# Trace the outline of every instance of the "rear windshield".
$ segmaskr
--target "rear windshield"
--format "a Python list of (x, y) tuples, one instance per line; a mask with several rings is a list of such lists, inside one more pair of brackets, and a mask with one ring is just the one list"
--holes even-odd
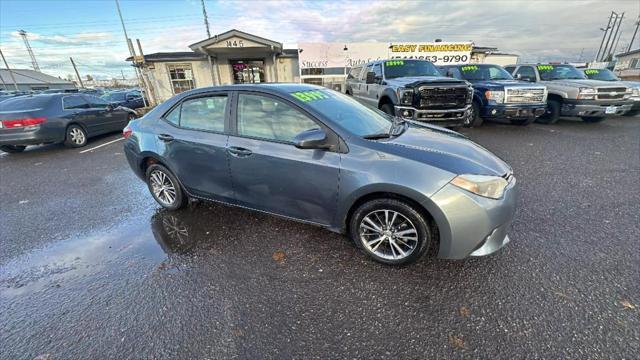
[(6, 112), (26, 110), (41, 109), (47, 107), (49, 104), (55, 97), (44, 95), (41, 96), (37, 95), (35, 96), (23, 96), (17, 97), (0, 102), (0, 112)]

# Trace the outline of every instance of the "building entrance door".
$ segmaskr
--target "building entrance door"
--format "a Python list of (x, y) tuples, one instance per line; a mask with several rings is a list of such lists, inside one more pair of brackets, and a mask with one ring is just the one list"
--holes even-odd
[(264, 67), (264, 61), (260, 60), (231, 60), (230, 63), (232, 67), (234, 83), (238, 84), (247, 83), (256, 83), (265, 82)]

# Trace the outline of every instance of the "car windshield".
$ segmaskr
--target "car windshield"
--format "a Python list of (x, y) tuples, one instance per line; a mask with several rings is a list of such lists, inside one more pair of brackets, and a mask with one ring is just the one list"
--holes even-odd
[(606, 81), (619, 81), (619, 80), (615, 74), (611, 71), (607, 69), (587, 69), (583, 71), (586, 76), (590, 79)]
[(22, 96), (10, 98), (1, 102), (0, 103), (0, 113), (5, 112), (9, 112), (25, 110), (41, 109), (46, 107), (49, 103), (56, 96), (44, 95), (37, 95), (33, 96)]
[(359, 102), (348, 96), (329, 89), (295, 92), (291, 95), (302, 101), (309, 107), (330, 119), (349, 132), (357, 136), (364, 136), (385, 133), (389, 132), (393, 123), (392, 117), (372, 107), (366, 106)]
[(512, 76), (505, 70), (501, 67), (496, 65), (465, 65), (457, 67), (465, 80), (475, 81), (482, 80), (513, 80)]
[(422, 60), (390, 60), (384, 62), (385, 76), (387, 79), (391, 79), (401, 77), (435, 76), (440, 76), (440, 74), (436, 67), (430, 62)]
[(585, 75), (581, 72), (571, 65), (537, 65), (541, 80), (545, 81), (552, 80), (579, 79), (586, 79)]
[(107, 101), (125, 101), (126, 97), (126, 93), (122, 92), (112, 92), (114, 93), (109, 93), (102, 96), (100, 97), (103, 99)]

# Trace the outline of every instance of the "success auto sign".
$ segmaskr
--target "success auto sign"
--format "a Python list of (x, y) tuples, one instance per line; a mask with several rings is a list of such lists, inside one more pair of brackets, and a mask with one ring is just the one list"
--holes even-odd
[(392, 44), (389, 48), (389, 57), (393, 59), (422, 59), (430, 61), (437, 65), (450, 64), (465, 64), (469, 62), (472, 48), (473, 46), (471, 42), (456, 43), (448, 42), (439, 42), (437, 43), (408, 43)]
[(473, 43), (469, 42), (454, 43), (450, 42), (426, 42), (423, 43), (299, 43), (299, 61), (301, 69), (316, 68), (338, 68), (343, 67), (348, 68), (375, 60), (386, 59), (422, 59), (430, 61), (437, 65), (450, 64), (465, 64), (469, 63)]

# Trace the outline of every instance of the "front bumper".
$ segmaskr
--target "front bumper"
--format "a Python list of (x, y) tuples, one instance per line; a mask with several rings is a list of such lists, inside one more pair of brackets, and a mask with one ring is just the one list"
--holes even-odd
[(448, 259), (461, 259), (471, 256), (481, 256), (488, 255), (500, 249), (510, 241), (507, 233), (513, 220), (517, 206), (519, 191), (516, 178), (512, 177), (501, 199), (490, 199), (470, 193), (451, 184), (447, 185), (430, 198), (438, 208), (438, 212), (432, 214), (438, 226), (440, 241), (438, 257)]
[(31, 127), (17, 128), (12, 128), (8, 129), (4, 128), (0, 128), (0, 145), (35, 145), (58, 142), (64, 141), (64, 129), (60, 132), (41, 126), (29, 126)]
[(561, 112), (561, 116), (579, 116), (577, 117), (586, 116), (593, 117), (622, 115), (631, 110), (633, 103), (629, 100), (604, 101), (598, 100), (565, 100), (562, 105)]
[(495, 119), (526, 119), (543, 115), (546, 110), (546, 104), (499, 104), (494, 105), (488, 105), (483, 107), (480, 114), (482, 118)]
[[(436, 124), (442, 126), (459, 126), (468, 125), (471, 120), (471, 105), (468, 105), (463, 108), (459, 109), (433, 110), (419, 109), (409, 106), (401, 106), (398, 105), (394, 106), (395, 114), (403, 118), (421, 122), (427, 122)], [(405, 111), (411, 113), (407, 116), (403, 115)]]

